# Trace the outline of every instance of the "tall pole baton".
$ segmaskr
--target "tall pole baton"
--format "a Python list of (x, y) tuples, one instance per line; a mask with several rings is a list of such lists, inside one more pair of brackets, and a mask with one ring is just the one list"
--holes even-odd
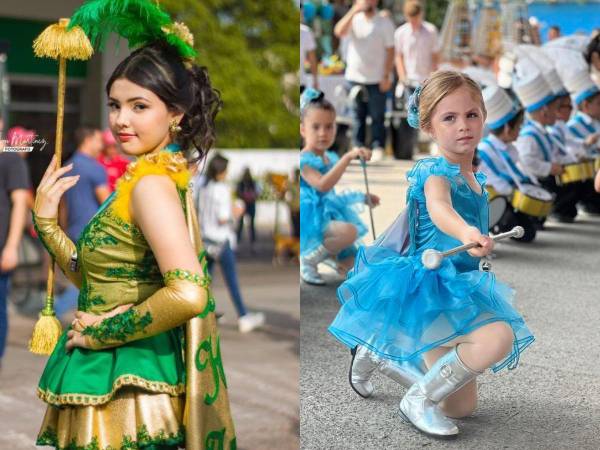
[[(84, 31), (78, 26), (69, 29), (70, 18), (61, 18), (58, 23), (52, 24), (45, 29), (35, 40), (33, 46), (35, 56), (57, 59), (59, 63), (57, 102), (56, 137), (55, 144), (56, 169), (60, 168), (62, 156), (63, 127), (66, 84), (66, 70), (67, 60), (88, 60), (93, 55), (93, 48)], [(40, 317), (34, 328), (32, 337), (29, 343), (29, 348), (32, 353), (43, 355), (51, 354), (62, 332), (61, 322), (57, 319), (54, 309), (54, 283), (55, 279), (54, 258), (52, 258), (48, 270), (48, 278), (46, 288), (46, 297), (44, 307), (40, 313)]]
[(366, 190), (367, 204), (369, 208), (370, 219), (373, 238), (376, 241), (376, 234), (375, 230), (374, 223), (372, 208), (373, 208), (372, 203), (369, 187), (367, 174), (366, 161), (361, 156), (360, 163), (362, 168), (364, 179)]

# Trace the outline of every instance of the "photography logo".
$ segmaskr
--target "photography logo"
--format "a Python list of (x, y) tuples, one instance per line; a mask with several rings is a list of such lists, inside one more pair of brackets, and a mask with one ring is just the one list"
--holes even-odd
[(46, 147), (47, 143), (44, 139), (34, 135), (29, 134), (24, 136), (14, 135), (10, 136), (10, 139), (0, 139), (0, 152), (15, 153), (28, 153), (33, 151), (35, 146), (42, 150)]

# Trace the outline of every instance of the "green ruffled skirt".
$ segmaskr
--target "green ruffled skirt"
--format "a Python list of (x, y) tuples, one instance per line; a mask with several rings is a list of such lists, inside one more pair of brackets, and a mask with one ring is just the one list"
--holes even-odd
[(182, 334), (179, 328), (147, 338), (131, 342), (118, 347), (101, 350), (75, 349), (70, 352), (66, 352), (67, 331), (61, 336), (55, 349), (48, 361), (39, 383), (38, 396), (47, 403), (57, 406), (66, 405), (99, 405), (108, 402), (122, 386), (138, 387), (145, 391), (153, 393), (165, 393), (175, 397), (185, 392), (185, 368), (182, 352)]

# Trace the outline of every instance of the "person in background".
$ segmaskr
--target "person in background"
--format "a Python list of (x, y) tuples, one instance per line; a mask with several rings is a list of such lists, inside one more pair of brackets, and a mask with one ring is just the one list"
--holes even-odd
[(243, 210), (233, 207), (231, 200), (231, 191), (225, 180), (227, 173), (228, 160), (220, 154), (216, 154), (208, 164), (206, 175), (201, 180), (202, 184), (198, 185), (197, 204), (202, 236), (208, 256), (208, 268), (212, 275), (215, 261), (219, 262), (229, 293), (238, 314), (238, 330), (243, 333), (251, 331), (263, 325), (265, 321), (264, 313), (259, 312), (248, 312), (244, 303), (239, 287), (234, 250), (236, 243), (236, 236), (231, 225), (235, 219), (243, 214)]
[[(73, 166), (70, 175), (80, 177), (78, 183), (65, 193), (60, 222), (64, 223), (69, 240), (76, 242), (89, 221), (96, 213), (101, 204), (109, 197), (110, 192), (106, 170), (97, 160), (103, 149), (104, 145), (101, 131), (96, 128), (81, 125), (75, 132), (77, 151), (67, 163), (67, 166)], [(73, 284), (69, 283), (66, 289), (56, 297), (55, 310), (58, 318), (62, 318), (70, 311), (76, 309), (79, 291)]]
[(108, 178), (108, 185), (110, 192), (114, 192), (116, 182), (125, 172), (127, 166), (131, 161), (122, 155), (117, 148), (116, 141), (110, 129), (107, 129), (102, 132), (103, 148), (102, 152), (98, 158), (98, 162), (105, 168)]
[(353, 118), (353, 147), (363, 148), (366, 144), (366, 117), (371, 116), (371, 147), (373, 151), (372, 161), (382, 160), (384, 153), (384, 148), (386, 139), (384, 121), (386, 98), (386, 93), (391, 89), (392, 83), (391, 79), (394, 60), (394, 25), (390, 18), (377, 10), (377, 0), (356, 0), (352, 7), (343, 18), (338, 21), (334, 28), (334, 33), (337, 38), (347, 37), (347, 49), (345, 78), (350, 92), (356, 85), (367, 91), (367, 100), (357, 98), (354, 103)]
[(427, 78), (433, 72), (437, 70), (440, 56), (439, 51), (440, 42), (437, 28), (432, 24), (423, 20), (423, 5), (417, 0), (408, 0), (404, 5), (403, 12), (406, 19), (406, 23), (397, 28), (394, 34), (395, 56), (395, 65), (399, 83), (406, 85), (412, 91)]
[(547, 36), (547, 40), (550, 41), (558, 38), (562, 36), (561, 35), (560, 27), (556, 25), (554, 25), (549, 28)]
[(240, 181), (238, 182), (236, 190), (236, 196), (243, 201), (245, 207), (244, 209), (244, 213), (240, 216), (237, 229), (237, 239), (238, 243), (242, 241), (242, 235), (244, 223), (244, 217), (247, 216), (249, 220), (249, 228), (251, 251), (254, 255), (254, 248), (256, 240), (255, 222), (256, 204), (256, 200), (260, 194), (259, 189), (256, 183), (253, 179), (249, 168), (246, 167)]
[(0, 367), (1, 365), (6, 343), (8, 328), (7, 302), (11, 272), (15, 269), (18, 263), (18, 250), (27, 217), (30, 182), (28, 170), (25, 161), (16, 153), (4, 152), (5, 142), (2, 137), (3, 123), (2, 117), (0, 115)]
[(296, 168), (293, 173), (293, 178), (289, 181), (286, 196), (287, 203), (290, 211), (290, 216), (292, 228), (292, 236), (300, 239), (300, 169)]
[(306, 86), (306, 76), (304, 66), (305, 62), (308, 61), (310, 65), (310, 71), (313, 79), (312, 86), (318, 89), (318, 65), (316, 51), (316, 44), (314, 35), (310, 27), (303, 23), (300, 23), (300, 64), (299, 68), (300, 82), (300, 92), (302, 92)]

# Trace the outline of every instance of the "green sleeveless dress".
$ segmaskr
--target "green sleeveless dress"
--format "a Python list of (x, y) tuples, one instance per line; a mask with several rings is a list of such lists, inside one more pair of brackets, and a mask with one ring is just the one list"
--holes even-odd
[[(58, 449), (97, 450), (167, 449), (185, 445), (185, 431), (183, 426), (185, 399), (184, 326), (152, 336), (125, 343), (117, 347), (95, 350), (76, 348), (67, 353), (65, 346), (68, 329), (64, 332), (49, 359), (39, 382), (38, 396), (49, 405), (36, 445), (51, 445)], [(141, 303), (165, 285), (156, 260), (150, 247), (139, 228), (121, 217), (115, 205), (120, 202), (126, 204), (117, 188), (87, 225), (76, 244), (79, 268), (82, 282), (78, 300), (78, 309), (93, 314), (106, 313), (121, 305)], [(189, 173), (158, 166), (138, 176), (134, 181), (147, 173), (169, 175), (175, 181), (184, 208)], [(112, 335), (142, 330), (153, 319), (141, 316), (135, 321), (113, 322)], [(230, 444), (235, 449), (235, 438)]]

